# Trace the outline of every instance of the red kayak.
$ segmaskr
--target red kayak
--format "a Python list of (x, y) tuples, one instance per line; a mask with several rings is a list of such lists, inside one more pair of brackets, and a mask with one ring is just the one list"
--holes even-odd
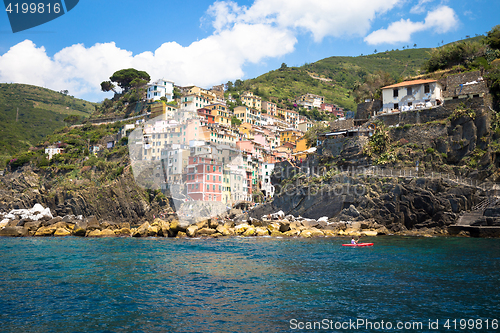
[(375, 244), (373, 243), (359, 243), (357, 244), (342, 244), (342, 246), (359, 247), (373, 246)]

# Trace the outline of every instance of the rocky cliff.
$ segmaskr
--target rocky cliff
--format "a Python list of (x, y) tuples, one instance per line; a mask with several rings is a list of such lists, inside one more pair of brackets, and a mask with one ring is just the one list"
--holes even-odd
[(95, 216), (100, 220), (127, 222), (134, 224), (153, 219), (153, 215), (172, 212), (167, 199), (157, 192), (149, 192), (137, 186), (129, 168), (126, 168), (122, 175), (112, 181), (101, 184), (85, 179), (72, 179), (63, 181), (56, 175), (50, 175), (50, 171), (38, 169), (30, 166), (26, 166), (6, 174), (0, 181), (0, 210), (7, 211), (13, 209), (30, 208), (38, 203), (49, 208), (54, 214), (59, 216), (70, 215)]

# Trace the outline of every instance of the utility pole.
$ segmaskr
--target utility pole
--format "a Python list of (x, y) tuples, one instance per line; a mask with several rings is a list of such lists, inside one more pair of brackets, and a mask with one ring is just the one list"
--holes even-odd
[(19, 112), (19, 108), (17, 107), (16, 121), (17, 122), (18, 122)]

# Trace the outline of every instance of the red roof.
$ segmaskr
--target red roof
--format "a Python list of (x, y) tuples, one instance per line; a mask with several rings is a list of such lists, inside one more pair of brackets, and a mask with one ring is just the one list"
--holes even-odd
[(420, 80), (407, 81), (383, 87), (382, 88), (382, 89), (386, 89), (399, 87), (415, 85), (430, 83), (437, 82), (437, 80), (433, 80), (427, 79), (428, 80), (422, 79), (418, 79)]

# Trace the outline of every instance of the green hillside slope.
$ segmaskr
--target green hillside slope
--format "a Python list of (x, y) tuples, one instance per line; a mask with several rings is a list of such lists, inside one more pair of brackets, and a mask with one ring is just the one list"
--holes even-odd
[(2, 162), (13, 154), (26, 149), (37, 144), (49, 134), (53, 133), (57, 129), (65, 126), (63, 119), (70, 115), (75, 115), (81, 118), (88, 118), (94, 110), (94, 104), (83, 100), (77, 99), (73, 97), (41, 87), (21, 84), (0, 84), (0, 157)]
[(311, 93), (325, 96), (327, 102), (334, 103), (351, 110), (355, 110), (356, 104), (350, 94), (356, 82), (362, 82), (366, 75), (382, 70), (389, 73), (396, 80), (418, 74), (421, 67), (428, 57), (430, 49), (423, 48), (419, 49), (411, 49), (382, 52), (370, 55), (354, 57), (332, 57), (299, 67), (288, 67), (272, 71), (253, 79), (245, 80), (238, 90), (252, 90), (257, 94), (265, 99), (275, 97), (280, 100), (293, 99), (297, 96), (307, 93)]

